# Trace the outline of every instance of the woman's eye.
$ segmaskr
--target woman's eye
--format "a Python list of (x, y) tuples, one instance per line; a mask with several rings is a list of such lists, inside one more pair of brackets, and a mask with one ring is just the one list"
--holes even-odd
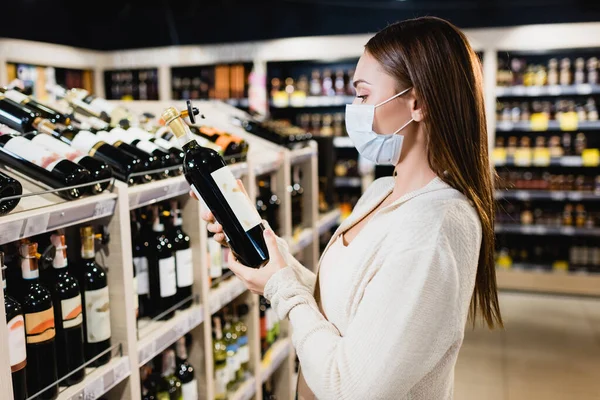
[(361, 99), (363, 103), (366, 100), (367, 96), (368, 95), (357, 95), (356, 97)]

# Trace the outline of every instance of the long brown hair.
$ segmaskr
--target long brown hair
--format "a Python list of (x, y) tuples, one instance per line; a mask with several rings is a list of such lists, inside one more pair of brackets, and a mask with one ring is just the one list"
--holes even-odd
[(417, 101), (424, 111), (425, 117), (424, 121), (428, 138), (428, 160), (431, 168), (436, 174), (465, 195), (473, 204), (479, 216), (482, 227), (482, 240), (474, 290), (470, 307), (470, 318), (475, 323), (478, 312), (489, 327), (502, 326), (502, 321), (497, 294), (494, 255), (494, 212), (493, 186), (488, 154), (488, 142), (482, 83), (481, 63), (462, 32), (448, 21), (432, 17), (424, 17), (395, 23), (382, 30), (369, 40), (365, 47), (367, 52), (379, 62), (387, 73), (397, 79), (399, 89), (413, 87)]

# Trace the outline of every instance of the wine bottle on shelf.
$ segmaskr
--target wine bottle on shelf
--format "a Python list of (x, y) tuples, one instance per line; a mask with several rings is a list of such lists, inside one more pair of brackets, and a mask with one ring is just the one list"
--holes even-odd
[(170, 154), (174, 161), (174, 164), (181, 164), (183, 161), (184, 153), (181, 148), (177, 147), (170, 142), (160, 137), (156, 137), (150, 133), (138, 127), (132, 127), (127, 130), (128, 135), (130, 133), (141, 139), (149, 141), (153, 143), (163, 150)]
[(222, 276), (222, 248), (221, 244), (214, 239), (214, 234), (210, 232), (208, 234), (208, 242), (209, 264), (209, 274), (211, 281), (211, 287), (217, 287)]
[(202, 199), (222, 226), (230, 247), (238, 259), (245, 265), (256, 268), (268, 262), (268, 253), (263, 234), (264, 227), (255, 207), (250, 201), (246, 194), (241, 191), (234, 177), (221, 156), (214, 150), (202, 147), (192, 138), (188, 125), (183, 120), (180, 114), (176, 109), (171, 107), (163, 112), (162, 117), (171, 128), (180, 141), (185, 152), (184, 165), (185, 177), (198, 197)]
[(227, 362), (227, 345), (224, 340), (221, 325), (221, 319), (217, 316), (213, 316), (213, 347), (214, 369), (215, 373), (214, 380), (214, 400), (227, 400), (227, 385), (229, 380), (229, 376)]
[(195, 376), (195, 371), (193, 366), (188, 361), (188, 355), (186, 343), (187, 335), (177, 340), (176, 345), (176, 355), (177, 361), (176, 376), (180, 381), (182, 385), (182, 400), (198, 400), (198, 382)]
[(84, 330), (84, 348), (85, 358), (88, 362), (103, 353), (104, 354), (95, 360), (91, 365), (97, 367), (108, 363), (112, 357), (109, 351), (105, 353), (111, 346), (111, 335), (109, 291), (106, 272), (102, 266), (95, 262), (95, 235), (92, 226), (84, 226), (80, 228), (82, 265), (80, 267), (80, 284), (83, 292), (82, 305), (85, 319)]
[[(60, 234), (53, 234), (50, 241), (56, 250), (52, 265), (53, 271), (50, 289), (52, 293), (56, 334), (57, 364), (58, 376), (61, 378), (73, 372), (84, 364), (83, 335), (83, 318), (80, 285), (77, 280), (68, 270), (67, 249), (65, 242), (65, 236)], [(69, 386), (80, 382), (85, 377), (85, 369), (81, 368), (60, 383)]]
[(268, 331), (267, 308), (267, 303), (266, 299), (262, 296), (260, 296), (259, 301), (259, 318), (261, 349), (261, 356), (265, 357), (264, 356), (269, 347), (268, 338)]
[(110, 184), (110, 179), (112, 176), (112, 169), (107, 164), (100, 160), (93, 158), (60, 140), (44, 133), (30, 132), (22, 136), (49, 151), (54, 153), (79, 165), (90, 172), (92, 181), (105, 181), (96, 183), (91, 189), (94, 194), (100, 193), (107, 189)]
[[(155, 132), (155, 137), (166, 141), (170, 143), (177, 148), (181, 149), (184, 157), (185, 153), (182, 145), (173, 132), (168, 126), (164, 126)], [(192, 134), (192, 137), (197, 141), (200, 146), (212, 149), (222, 156), (225, 154), (223, 148), (205, 138), (201, 136)]]
[(33, 396), (44, 390), (37, 398), (44, 399), (55, 399), (58, 393), (57, 374), (57, 359), (55, 337), (55, 324), (52, 298), (49, 290), (39, 283), (39, 275), (37, 255), (37, 243), (25, 243), (20, 246), (21, 268), (24, 285), (23, 299), (21, 303), (25, 319), (27, 365), (26, 369), (27, 391), (29, 396)]
[(4, 264), (4, 253), (0, 251), (0, 268), (2, 271), (2, 286), (4, 293), (4, 300), (8, 334), (9, 349), (8, 349), (11, 368), (13, 395), (14, 400), (24, 400), (28, 398), (27, 391), (26, 370), (27, 360), (25, 326), (22, 307), (15, 299), (6, 294), (6, 280), (5, 273), (6, 267)]
[(233, 320), (233, 327), (238, 337), (238, 355), (240, 367), (236, 378), (238, 382), (243, 382), (245, 373), (249, 371), (250, 353), (248, 335), (248, 328), (243, 319), (249, 312), (249, 308), (247, 304), (240, 304), (234, 309)]
[(25, 106), (37, 113), (43, 118), (48, 120), (53, 123), (59, 123), (65, 125), (70, 125), (71, 121), (70, 116), (61, 113), (41, 103), (29, 96), (25, 94), (16, 88), (11, 89), (5, 88), (0, 88), (0, 92), (7, 98), (15, 102)]
[(94, 133), (100, 131), (105, 131), (110, 130), (110, 124), (103, 120), (95, 117), (86, 116), (79, 114), (76, 117), (71, 119), (71, 125), (80, 130), (88, 130)]
[(300, 169), (297, 165), (292, 168), (292, 186), (287, 189), (291, 192), (292, 210), (292, 225), (294, 229), (301, 228), (302, 224), (303, 204), (303, 196), (304, 190), (301, 184)]
[(79, 95), (78, 95), (57, 84), (48, 84), (46, 87), (47, 90), (58, 99), (64, 99), (76, 112), (85, 116), (98, 118), (103, 120), (110, 123), (110, 118), (106, 115), (89, 105), (89, 103), (83, 102)]
[(175, 374), (176, 366), (176, 361), (175, 352), (171, 349), (167, 349), (162, 354), (162, 374), (161, 372), (162, 379), (159, 384), (158, 391), (158, 399), (182, 400), (182, 384)]
[[(153, 311), (152, 317), (161, 314), (174, 305), (177, 294), (176, 269), (174, 256), (172, 246), (166, 233), (164, 224), (166, 216), (159, 212), (158, 206), (151, 206), (152, 216), (152, 233), (148, 239), (144, 242), (146, 255), (148, 260), (148, 271), (149, 275), (151, 308)], [(159, 318), (163, 320), (169, 319), (173, 316), (174, 310)]]
[(191, 132), (195, 134), (211, 141), (223, 149), (223, 156), (227, 158), (233, 158), (239, 161), (245, 160), (248, 152), (248, 146), (247, 142), (240, 138), (208, 126), (190, 126)]
[(134, 275), (136, 276), (137, 286), (137, 290), (136, 297), (138, 301), (138, 318), (152, 316), (149, 294), (148, 260), (147, 261), (145, 250), (141, 224), (138, 219), (135, 211), (131, 211), (131, 217), (132, 247), (132, 251), (134, 270)]
[[(46, 186), (55, 189), (59, 189), (79, 185), (83, 185), (90, 182), (90, 172), (78, 165), (33, 143), (25, 138), (7, 134), (0, 136), (0, 145), (2, 149), (0, 159), (5, 165), (17, 172), (25, 175), (42, 183)], [(73, 189), (57, 191), (58, 195), (69, 200), (77, 199), (86, 193), (87, 187)]]
[(231, 316), (226, 309), (226, 314), (224, 316), (225, 324), (223, 328), (224, 339), (226, 344), (227, 356), (227, 365), (229, 376), (229, 382), (227, 386), (228, 391), (235, 391), (238, 383), (237, 380), (238, 372), (241, 366), (239, 363), (238, 349), (239, 350), (237, 333), (233, 327), (231, 321)]
[(194, 279), (193, 266), (192, 250), (190, 246), (190, 237), (182, 229), (183, 220), (181, 210), (178, 205), (177, 200), (171, 200), (170, 204), (172, 227), (169, 240), (172, 244), (176, 262), (177, 292), (177, 297), (175, 301), (177, 303), (188, 299), (180, 308), (186, 308), (190, 307), (193, 299), (189, 299), (192, 295), (192, 287)]
[(19, 198), (15, 199), (7, 200), (4, 200), (9, 197), (18, 196), (22, 194), (22, 185), (16, 180), (6, 174), (0, 173), (0, 216), (5, 215), (12, 211), (19, 204), (20, 200)]
[(177, 163), (169, 153), (163, 150), (157, 145), (149, 141), (141, 139), (136, 135), (132, 135), (123, 129), (121, 128), (113, 128), (110, 132), (111, 135), (122, 141), (138, 148), (151, 155), (158, 160), (161, 168), (168, 168), (176, 165)]

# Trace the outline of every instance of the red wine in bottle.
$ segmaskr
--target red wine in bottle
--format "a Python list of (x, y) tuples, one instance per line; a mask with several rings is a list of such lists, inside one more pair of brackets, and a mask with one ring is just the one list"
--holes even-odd
[(266, 263), (269, 257), (263, 234), (264, 229), (260, 216), (255, 207), (239, 187), (234, 176), (226, 165), (222, 157), (214, 150), (200, 146), (193, 138), (188, 126), (181, 118), (180, 114), (176, 109), (171, 107), (163, 112), (162, 117), (170, 127), (179, 140), (185, 153), (184, 164), (184, 174), (192, 189), (205, 203), (216, 219), (223, 227), (229, 246), (234, 254), (244, 265), (256, 268)]
[[(57, 361), (58, 376), (61, 378), (73, 372), (84, 364), (83, 333), (83, 317), (80, 286), (77, 280), (69, 271), (67, 257), (67, 248), (64, 235), (52, 234), (51, 241), (56, 250), (53, 262), (53, 268), (50, 287), (54, 306), (54, 317), (56, 328), (56, 347), (58, 356)], [(81, 368), (60, 383), (69, 386), (82, 381), (85, 375), (85, 369)]]
[(39, 274), (37, 256), (37, 243), (27, 243), (21, 245), (20, 250), (22, 275), (24, 282), (24, 288), (22, 304), (25, 320), (27, 362), (26, 373), (28, 395), (32, 396), (49, 386), (51, 387), (45, 390), (36, 398), (45, 399), (55, 399), (58, 393), (57, 374), (57, 359), (55, 339), (55, 323), (52, 297), (49, 290), (39, 283)]
[[(84, 348), (85, 360), (89, 361), (109, 349), (111, 345), (111, 335), (109, 289), (107, 283), (107, 277), (104, 268), (95, 262), (95, 252), (94, 233), (91, 226), (80, 227), (81, 243), (81, 256), (82, 260), (80, 285), (83, 291), (82, 304), (85, 319), (84, 330)], [(90, 365), (95, 366), (100, 366), (109, 362), (111, 358), (111, 353), (107, 352)]]
[(156, 158), (160, 163), (160, 168), (168, 168), (176, 165), (176, 163), (169, 153), (161, 149), (158, 145), (133, 135), (121, 128), (113, 128), (110, 133), (117, 138), (117, 139), (136, 147), (140, 149)]
[(16, 88), (10, 89), (0, 88), (0, 93), (3, 93), (5, 97), (15, 102), (25, 106), (37, 113), (43, 118), (48, 120), (53, 123), (58, 123), (68, 125), (71, 123), (71, 118), (67, 115), (61, 113), (41, 103), (29, 96), (23, 93)]
[[(2, 161), (7, 165), (13, 169), (43, 183), (48, 186), (56, 189), (89, 183), (90, 181), (90, 172), (84, 168), (54, 153), (48, 151), (42, 147), (34, 144), (29, 139), (8, 134), (0, 135), (0, 146), (4, 151), (6, 157), (2, 157)], [(80, 198), (86, 191), (85, 187), (56, 192), (57, 194), (69, 200)], [(43, 173), (37, 173), (41, 169), (48, 171)]]
[(24, 319), (22, 307), (15, 299), (6, 294), (6, 283), (4, 259), (4, 253), (0, 251), (0, 267), (2, 270), (2, 286), (4, 293), (4, 299), (7, 325), (8, 331), (9, 357), (11, 368), (13, 395), (14, 400), (24, 400), (28, 397), (27, 393), (26, 372), (25, 368), (27, 363), (26, 350), (26, 340)]
[[(171, 216), (172, 226), (170, 230), (170, 241), (173, 247), (175, 253), (177, 286), (177, 297), (175, 302), (178, 303), (192, 296), (193, 274), (193, 267), (192, 250), (190, 246), (190, 238), (182, 229), (183, 222), (180, 210), (176, 200), (170, 201), (171, 209)], [(192, 299), (188, 299), (180, 308), (186, 308), (190, 307), (192, 303)]]
[[(161, 170), (162, 166), (160, 160), (154, 156), (141, 149), (122, 140), (106, 131), (100, 131), (95, 134), (98, 138), (107, 143), (140, 160), (142, 164), (142, 171), (152, 171)], [(150, 182), (153, 178), (160, 179), (166, 177), (160, 173), (157, 174), (149, 175), (144, 175), (144, 182)]]
[(184, 153), (182, 149), (178, 148), (168, 141), (160, 137), (156, 137), (150, 133), (140, 128), (136, 127), (130, 127), (127, 131), (128, 135), (130, 133), (140, 139), (149, 141), (153, 143), (163, 150), (169, 153), (174, 160), (174, 163), (178, 165), (183, 162)]
[(181, 381), (183, 400), (187, 400), (198, 399), (199, 396), (198, 391), (198, 383), (195, 374), (194, 368), (188, 361), (188, 353), (186, 343), (186, 336), (180, 338), (176, 343), (176, 359), (177, 363), (176, 370), (176, 377)]
[(92, 181), (100, 181), (105, 180), (105, 182), (95, 184), (92, 188), (92, 193), (97, 194), (103, 192), (110, 184), (109, 180), (112, 176), (112, 169), (107, 164), (100, 160), (93, 158), (60, 140), (44, 133), (31, 132), (23, 135), (25, 138), (49, 151), (50, 151), (78, 164), (90, 172)]
[(6, 198), (21, 195), (22, 193), (22, 185), (16, 180), (0, 172), (0, 216), (8, 214), (11, 211), (18, 205), (20, 199), (5, 200)]

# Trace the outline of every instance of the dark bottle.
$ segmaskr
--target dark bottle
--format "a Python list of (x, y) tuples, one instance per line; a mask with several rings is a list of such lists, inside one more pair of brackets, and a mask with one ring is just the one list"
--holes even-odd
[(149, 363), (140, 368), (141, 389), (142, 395), (142, 400), (160, 400), (157, 396), (155, 380), (152, 379), (152, 368)]
[(162, 379), (158, 385), (158, 398), (167, 400), (182, 400), (182, 384), (175, 374), (176, 370), (175, 354), (172, 349), (166, 349), (162, 355), (162, 374), (161, 372)]
[[(151, 308), (152, 312), (151, 316), (154, 317), (161, 314), (174, 305), (177, 293), (176, 272), (175, 259), (172, 246), (165, 231), (165, 216), (160, 216), (158, 206), (152, 206), (152, 231), (145, 242), (146, 248), (146, 256), (148, 260), (148, 267)], [(174, 310), (159, 318), (163, 320), (169, 319), (173, 316)]]
[(101, 183), (97, 183), (91, 188), (93, 193), (96, 194), (103, 192), (110, 184), (110, 179), (112, 176), (112, 169), (107, 164), (100, 160), (93, 158), (58, 139), (44, 133), (30, 132), (23, 136), (36, 144), (73, 162), (78, 164), (90, 172), (92, 181), (106, 181)]
[(189, 364), (188, 359), (188, 355), (186, 343), (187, 335), (177, 340), (176, 345), (176, 359), (177, 363), (176, 372), (176, 376), (180, 381), (182, 385), (182, 395), (183, 400), (198, 400), (198, 383), (195, 376), (194, 367)]
[(65, 125), (69, 125), (71, 121), (70, 117), (59, 112), (43, 104), (21, 92), (18, 88), (9, 89), (5, 88), (0, 88), (0, 93), (3, 93), (5, 97), (30, 109), (39, 114), (43, 118), (48, 120), (53, 123), (59, 123)]
[(258, 179), (259, 192), (257, 199), (257, 209), (262, 219), (267, 220), (273, 231), (278, 232), (279, 228), (279, 209), (281, 201), (277, 195), (273, 192), (271, 184), (268, 177), (265, 179)]
[(162, 117), (171, 128), (180, 141), (185, 152), (184, 165), (184, 172), (187, 180), (198, 197), (202, 198), (217, 220), (222, 225), (232, 251), (239, 260), (247, 266), (256, 268), (266, 263), (269, 258), (263, 235), (263, 227), (260, 216), (246, 195), (240, 189), (235, 178), (225, 163), (222, 157), (214, 150), (202, 147), (193, 139), (190, 130), (176, 109), (171, 107), (163, 112)]
[(190, 238), (182, 229), (182, 216), (176, 200), (170, 201), (171, 209), (171, 219), (173, 226), (170, 230), (170, 237), (169, 239), (172, 244), (176, 263), (177, 291), (177, 295), (176, 302), (178, 303), (186, 299), (188, 300), (179, 308), (188, 308), (192, 303), (192, 299), (189, 299), (192, 295), (192, 287), (194, 279), (193, 272), (193, 267), (192, 250), (190, 247)]
[[(67, 248), (64, 235), (55, 234), (51, 236), (51, 241), (56, 250), (53, 262), (53, 272), (50, 285), (54, 307), (54, 316), (56, 328), (56, 347), (58, 356), (57, 361), (58, 376), (61, 378), (77, 369), (84, 364), (83, 335), (83, 317), (80, 286), (76, 278), (68, 271)], [(81, 368), (60, 383), (69, 386), (80, 382), (85, 377), (85, 369)]]
[(268, 309), (268, 305), (267, 301), (264, 297), (260, 296), (259, 311), (260, 340), (261, 344), (261, 355), (264, 356), (269, 347), (268, 339), (269, 327), (269, 322), (267, 318)]
[(30, 108), (8, 99), (4, 94), (0, 94), (0, 123), (1, 123), (19, 132), (28, 132), (36, 129), (34, 121), (42, 119), (39, 114)]
[(161, 168), (167, 168), (176, 165), (176, 162), (170, 154), (162, 149), (157, 145), (147, 140), (145, 140), (136, 135), (131, 135), (131, 129), (127, 131), (121, 128), (115, 128), (111, 130), (110, 134), (117, 138), (117, 139), (129, 144), (153, 156), (158, 162)]
[(207, 139), (216, 144), (223, 149), (223, 156), (227, 158), (232, 158), (241, 161), (245, 160), (248, 152), (248, 146), (247, 142), (240, 138), (214, 128), (206, 126), (198, 127), (194, 126), (190, 126), (190, 130), (195, 134)]
[[(111, 335), (109, 289), (107, 285), (107, 277), (104, 268), (95, 262), (95, 235), (91, 226), (80, 227), (82, 264), (80, 268), (81, 279), (80, 283), (83, 294), (82, 299), (82, 306), (85, 318), (84, 331), (84, 346), (85, 360), (89, 361), (110, 348), (111, 344)], [(109, 363), (112, 354), (108, 351), (90, 365), (97, 367)]]
[(9, 352), (14, 400), (24, 400), (28, 397), (27, 393), (26, 372), (25, 368), (27, 364), (25, 327), (22, 307), (15, 299), (6, 294), (6, 282), (4, 260), (4, 253), (0, 251), (0, 267), (2, 270), (2, 286), (4, 293), (4, 300), (8, 334)]
[(288, 189), (291, 193), (292, 209), (292, 226), (296, 229), (302, 227), (303, 203), (303, 196), (304, 190), (301, 185), (300, 168), (296, 166), (292, 168), (292, 186)]
[(285, 130), (284, 128), (273, 123), (272, 125), (248, 119), (241, 119), (236, 117), (233, 122), (246, 130), (246, 131), (276, 144), (290, 148), (295, 148), (305, 143), (312, 138), (311, 134), (299, 128)]
[[(52, 188), (57, 189), (88, 183), (90, 180), (90, 172), (84, 168), (54, 153), (48, 151), (44, 148), (34, 144), (29, 139), (8, 134), (0, 135), (0, 146), (4, 150), (2, 160), (7, 166), (12, 168), (16, 171), (24, 174)], [(57, 194), (69, 200), (77, 199), (85, 193), (85, 187), (59, 191)], [(40, 172), (41, 169), (46, 172)]]
[(35, 398), (42, 399), (55, 399), (58, 393), (57, 374), (57, 359), (55, 339), (55, 324), (52, 298), (49, 290), (39, 283), (39, 274), (37, 256), (37, 243), (24, 243), (20, 248), (22, 274), (24, 282), (24, 288), (22, 306), (25, 317), (27, 364), (26, 370), (27, 380), (27, 391), (29, 396), (33, 396), (45, 388), (51, 386)]
[(149, 293), (149, 285), (148, 262), (146, 255), (146, 248), (144, 245), (144, 238), (142, 234), (142, 227), (140, 222), (137, 218), (136, 212), (132, 210), (131, 215), (132, 249), (133, 262), (134, 270), (134, 274), (136, 278), (137, 286), (137, 292), (136, 296), (138, 300), (138, 318), (148, 317), (152, 315)]
[(11, 211), (19, 204), (20, 199), (3, 200), (9, 197), (18, 196), (22, 194), (22, 185), (16, 180), (0, 172), (0, 216), (8, 214)]

